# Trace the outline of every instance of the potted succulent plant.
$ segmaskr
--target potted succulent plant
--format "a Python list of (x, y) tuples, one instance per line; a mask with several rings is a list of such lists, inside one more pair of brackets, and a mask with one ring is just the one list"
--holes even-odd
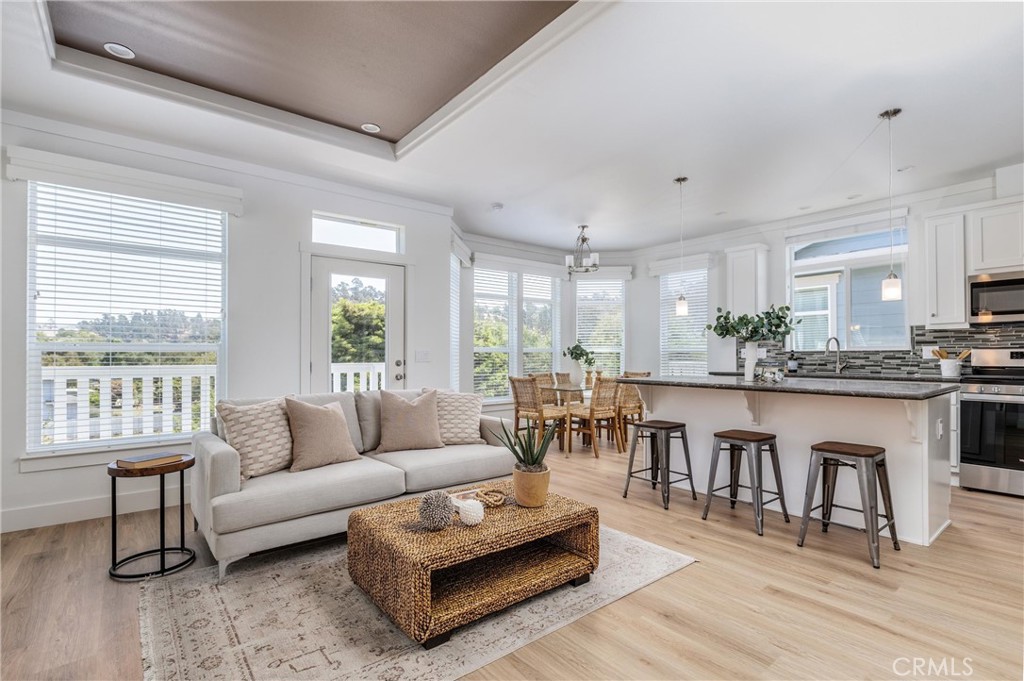
[(777, 308), (773, 304), (768, 310), (753, 316), (745, 314), (734, 317), (730, 311), (723, 312), (722, 308), (717, 308), (718, 315), (714, 324), (708, 324), (706, 328), (722, 338), (733, 337), (746, 343), (745, 353), (744, 376), (745, 381), (753, 381), (757, 357), (758, 342), (764, 340), (782, 342), (802, 320), (794, 321), (790, 314), (791, 307), (784, 305)]
[(537, 438), (531, 425), (527, 425), (525, 436), (518, 431), (512, 432), (508, 430), (502, 420), (502, 433), (493, 433), (511, 452), (517, 461), (513, 469), (513, 490), (515, 499), (518, 505), (531, 508), (545, 506), (550, 480), (550, 470), (543, 460), (557, 430), (554, 426), (546, 430), (542, 438)]
[(563, 357), (567, 357), (574, 362), (570, 369), (570, 378), (573, 383), (579, 384), (583, 382), (583, 372), (581, 368), (581, 364), (586, 365), (586, 379), (587, 387), (592, 387), (592, 372), (596, 359), (595, 355), (591, 352), (583, 347), (578, 338), (575, 344), (563, 350)]

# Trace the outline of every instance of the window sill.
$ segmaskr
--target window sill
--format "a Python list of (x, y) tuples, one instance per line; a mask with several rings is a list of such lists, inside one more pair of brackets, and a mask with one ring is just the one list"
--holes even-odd
[(129, 443), (112, 443), (61, 450), (42, 451), (38, 453), (27, 453), (19, 459), (19, 473), (40, 472), (92, 466), (106, 465), (115, 460), (124, 452), (131, 452), (136, 454), (161, 452), (170, 447), (179, 448), (186, 447), (190, 448), (191, 435), (152, 441)]

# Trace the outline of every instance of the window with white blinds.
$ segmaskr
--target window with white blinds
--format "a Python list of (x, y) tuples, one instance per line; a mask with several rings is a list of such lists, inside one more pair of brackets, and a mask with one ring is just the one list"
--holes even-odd
[(224, 253), (226, 218), (225, 212), (39, 182), (28, 182), (27, 448), (30, 453), (77, 450), (94, 446), (122, 446), (175, 439), (208, 428), (216, 399), (218, 368), (223, 361)]
[[(706, 326), (708, 319), (708, 283), (707, 268), (660, 275), (660, 373), (665, 376), (682, 375), (703, 375), (707, 373), (707, 337)], [(688, 301), (689, 312), (688, 316), (676, 316), (676, 302), (681, 292)]]
[(490, 400), (511, 398), (508, 377), (553, 371), (558, 343), (560, 280), (548, 276), (474, 267), (474, 349), (473, 390)]
[(576, 281), (576, 335), (581, 344), (596, 355), (595, 368), (602, 369), (609, 375), (622, 374), (624, 353), (625, 299), (624, 295), (625, 283), (620, 280), (607, 281), (584, 279)]
[(460, 391), (460, 296), (461, 274), (461, 262), (458, 256), (453, 253), (450, 257), (450, 325), (449, 332), (450, 354), (450, 389)]

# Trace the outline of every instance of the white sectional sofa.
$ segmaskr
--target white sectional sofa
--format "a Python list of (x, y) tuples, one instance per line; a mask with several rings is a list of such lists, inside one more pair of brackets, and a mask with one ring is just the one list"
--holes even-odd
[[(370, 391), (359, 393), (335, 393), (299, 395), (294, 399), (318, 405), (340, 402), (348, 424), (351, 440), (361, 455), (360, 459), (297, 472), (283, 470), (241, 481), (240, 454), (219, 435), (224, 424), (212, 424), (212, 432), (199, 433), (193, 437), (193, 450), (196, 460), (191, 479), (191, 507), (197, 524), (219, 564), (221, 580), (229, 564), (258, 551), (347, 531), (348, 516), (356, 509), (437, 489), (510, 477), (516, 459), (495, 437), (492, 431), (501, 432), (500, 419), (480, 416), (480, 434), (487, 444), (463, 444), (434, 449), (373, 453), (380, 442), (380, 392)], [(409, 401), (420, 395), (420, 391), (393, 391)], [(261, 403), (266, 399), (225, 401), (238, 405)]]

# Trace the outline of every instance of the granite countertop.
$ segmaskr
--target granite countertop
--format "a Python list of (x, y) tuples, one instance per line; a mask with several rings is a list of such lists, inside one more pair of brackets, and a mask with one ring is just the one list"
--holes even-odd
[(839, 396), (910, 400), (923, 400), (958, 391), (960, 387), (959, 383), (950, 383), (926, 381), (888, 380), (861, 380), (857, 378), (848, 378), (788, 377), (778, 383), (756, 382), (745, 382), (742, 376), (718, 375), (683, 377), (618, 378), (619, 382), (632, 384), (692, 388), (736, 390), (760, 392), (800, 393)]
[[(939, 375), (921, 374), (906, 375), (902, 374), (884, 374), (857, 372), (843, 372), (837, 376), (834, 372), (823, 372), (819, 371), (811, 372), (802, 371), (795, 374), (787, 374), (787, 378), (805, 378), (843, 380), (865, 380), (906, 382), (961, 383), (963, 378), (970, 376), (966, 374), (962, 377), (943, 377)], [(726, 376), (742, 376), (743, 372), (739, 371), (733, 372), (718, 372), (712, 371), (707, 374), (714, 377)]]

